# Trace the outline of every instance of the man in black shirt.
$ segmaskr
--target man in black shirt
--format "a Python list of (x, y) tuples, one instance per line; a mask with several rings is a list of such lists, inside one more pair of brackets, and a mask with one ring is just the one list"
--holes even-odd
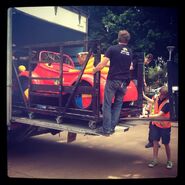
[[(93, 73), (95, 73), (100, 70), (107, 65), (108, 61), (110, 61), (110, 65), (106, 83), (104, 92), (103, 113), (103, 127), (99, 129), (99, 132), (104, 135), (108, 136), (112, 133), (114, 133), (114, 130), (119, 120), (120, 113), (123, 101), (123, 97), (125, 94), (128, 84), (129, 86), (130, 78), (130, 66), (132, 59), (132, 53), (128, 46), (127, 45), (130, 39), (130, 33), (126, 30), (121, 30), (118, 34), (118, 44), (113, 46), (110, 46), (107, 50), (105, 54), (104, 58), (97, 66), (93, 68)], [(114, 102), (112, 105), (113, 97), (114, 98)]]

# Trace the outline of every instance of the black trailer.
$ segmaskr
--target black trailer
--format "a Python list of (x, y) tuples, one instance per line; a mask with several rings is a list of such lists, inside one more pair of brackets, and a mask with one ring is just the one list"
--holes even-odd
[[(29, 98), (27, 101), (23, 92), (24, 90), (24, 84), (22, 80), (19, 76), (14, 62), (13, 65), (13, 72), (15, 79), (14, 79), (19, 89), (12, 94), (14, 94), (12, 107), (13, 111), (13, 116), (11, 120), (12, 123), (22, 123), (26, 124), (40, 127), (41, 124), (43, 127), (52, 129), (51, 126), (53, 121), (53, 129), (56, 133), (64, 130), (68, 130), (66, 126), (64, 128), (63, 125), (73, 125), (73, 132), (79, 133), (79, 128), (82, 128), (81, 133), (84, 133), (83, 129), (85, 128), (87, 134), (100, 135), (96, 132), (95, 128), (101, 126), (102, 122), (102, 116), (100, 102), (100, 72), (97, 72), (94, 76), (94, 85), (90, 87), (81, 85), (81, 79), (87, 64), (91, 55), (94, 54), (94, 65), (96, 66), (100, 61), (101, 50), (100, 45), (100, 41), (96, 40), (92, 41), (70, 41), (59, 43), (51, 43), (28, 45), (23, 47), (22, 49), (26, 49), (29, 53), (29, 60), (28, 64), (29, 74), (27, 81), (28, 82), (27, 86), (29, 89)], [(61, 57), (60, 66), (60, 76), (56, 79), (57, 78), (32, 77), (32, 65), (42, 62), (32, 57), (32, 51), (38, 51), (44, 48), (45, 49), (50, 48), (59, 49)], [(76, 46), (84, 47), (88, 47), (88, 54), (77, 79), (73, 86), (63, 86), (63, 62), (62, 58), (66, 47), (69, 48), (78, 47)], [(137, 116), (141, 114), (142, 110), (142, 89), (143, 57), (143, 53), (141, 52), (139, 53), (134, 53), (138, 55), (138, 76), (139, 80), (138, 87), (138, 99), (134, 106), (129, 105), (122, 108), (121, 114), (122, 122), (124, 122), (123, 118), (130, 116)], [(75, 96), (82, 93), (86, 93), (92, 95), (92, 105), (90, 109), (78, 109), (70, 106), (71, 102)], [(60, 84), (54, 85), (46, 85), (34, 84), (32, 83), (33, 79), (36, 80), (58, 80)], [(45, 97), (45, 93), (37, 93), (46, 90), (52, 93), (48, 96), (47, 94), (47, 99), (38, 102), (36, 99)], [(54, 97), (57, 99), (55, 106), (51, 105), (48, 105), (48, 99)], [(29, 134), (37, 134), (36, 130), (29, 127)], [(64, 102), (64, 92), (69, 94), (68, 98)], [(129, 126), (124, 124), (119, 123), (125, 128), (123, 129), (128, 130)], [(54, 119), (47, 122), (45, 118), (49, 116)], [(19, 95), (18, 101), (15, 100), (18, 95)], [(28, 135), (28, 130), (24, 136)], [(55, 94), (56, 90), (59, 94)], [(42, 114), (42, 120), (40, 117)], [(42, 121), (42, 124), (38, 123)], [(76, 132), (74, 129), (76, 126)]]
[[(26, 45), (50, 42), (61, 42), (71, 40), (86, 40), (88, 35), (88, 14), (74, 6), (39, 6), (37, 7), (12, 7), (7, 10), (7, 125), (9, 126), (11, 125), (12, 103), (12, 86), (13, 82), (12, 75), (12, 67), (14, 52), (13, 53), (14, 48), (21, 47)], [(75, 48), (75, 51), (71, 51), (71, 53), (81, 51), (81, 48)], [(67, 20), (73, 20), (72, 24)]]

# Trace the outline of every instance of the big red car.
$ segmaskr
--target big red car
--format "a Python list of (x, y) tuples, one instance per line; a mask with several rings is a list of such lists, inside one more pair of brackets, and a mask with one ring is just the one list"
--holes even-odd
[[(61, 54), (56, 52), (42, 50), (44, 51), (40, 51), (37, 65), (36, 66), (31, 73), (31, 77), (38, 77), (32, 80), (32, 84), (49, 85), (56, 85), (60, 84), (60, 78), (59, 80), (61, 69), (60, 63), (61, 59)], [(71, 57), (67, 54), (63, 54), (63, 86), (73, 86), (77, 80), (80, 73), (80, 69), (75, 68), (75, 64)], [(91, 107), (92, 99), (92, 94), (77, 94), (73, 99), (72, 107), (83, 109), (88, 109)], [(80, 83), (81, 86), (93, 86), (94, 77), (92, 73), (92, 69), (95, 57), (91, 56), (85, 69)], [(138, 92), (135, 85), (132, 80), (128, 87), (125, 95), (123, 99), (124, 102), (132, 102), (138, 100)], [(21, 70), (19, 74), (20, 79), (23, 90), (25, 95), (28, 100), (29, 96), (28, 90), (29, 92), (28, 83), (29, 72), (27, 69), (22, 70)], [(109, 67), (105, 67), (101, 72), (100, 83), (100, 104), (103, 104), (104, 91), (107, 75)], [(48, 97), (48, 101), (51, 97), (52, 93), (59, 93), (58, 91), (52, 92), (42, 89), (44, 90), (38, 90), (38, 93), (43, 93)], [(78, 60), (80, 59), (80, 55), (78, 55)], [(49, 79), (40, 79), (42, 78), (51, 78)], [(101, 59), (104, 57), (101, 55)], [(67, 95), (65, 92), (63, 95)]]

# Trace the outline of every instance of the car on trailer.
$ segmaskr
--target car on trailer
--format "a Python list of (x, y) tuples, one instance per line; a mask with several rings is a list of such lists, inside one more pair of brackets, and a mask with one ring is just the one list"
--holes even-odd
[[(70, 56), (66, 54), (61, 55), (60, 53), (46, 50), (43, 50), (39, 52), (38, 58), (38, 62), (35, 67), (31, 73), (32, 77), (37, 79), (32, 79), (32, 84), (43, 85), (58, 85), (61, 83), (65, 86), (73, 86), (77, 80), (80, 73), (80, 69), (75, 68), (74, 62)], [(92, 95), (83, 93), (82, 94), (78, 94), (74, 96), (71, 106), (75, 108), (84, 109), (90, 109), (92, 106)], [(92, 55), (89, 60), (87, 64), (80, 82), (80, 86), (92, 87), (94, 82), (94, 76), (92, 72), (93, 65), (94, 61), (94, 56)], [(21, 65), (19, 67), (20, 71), (19, 76), (22, 88), (23, 88), (24, 94), (27, 100), (29, 99), (29, 88), (28, 84), (29, 80), (29, 70), (25, 70), (27, 69)], [(132, 102), (137, 101), (138, 97), (138, 93), (137, 88), (133, 81), (130, 82), (123, 100), (127, 105)], [(103, 102), (104, 93), (104, 89), (109, 68), (108, 66), (101, 70), (100, 83), (100, 106)], [(46, 89), (44, 90), (38, 90), (37, 93), (46, 95), (45, 100), (46, 101), (50, 99), (52, 94), (58, 94), (59, 91), (52, 92)], [(62, 68), (63, 77), (62, 82), (59, 78), (60, 76), (61, 70)], [(67, 100), (69, 93), (67, 93), (63, 93)], [(60, 65), (62, 59), (63, 63), (63, 66)], [(49, 78), (47, 79), (38, 79), (39, 78)], [(101, 55), (101, 60), (103, 59), (103, 55)], [(79, 55), (77, 55), (79, 61)], [(68, 100), (63, 101), (65, 102)]]

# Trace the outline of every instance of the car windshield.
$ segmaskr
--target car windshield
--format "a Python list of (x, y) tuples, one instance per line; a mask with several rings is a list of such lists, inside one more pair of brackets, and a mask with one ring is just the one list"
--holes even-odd
[[(48, 52), (48, 51), (46, 52), (42, 52), (41, 55), (40, 60), (46, 62), (60, 62), (61, 60), (61, 55), (58, 53), (52, 52)], [(63, 63), (70, 65), (72, 65), (72, 63), (70, 59), (67, 55), (64, 54), (63, 57)]]

